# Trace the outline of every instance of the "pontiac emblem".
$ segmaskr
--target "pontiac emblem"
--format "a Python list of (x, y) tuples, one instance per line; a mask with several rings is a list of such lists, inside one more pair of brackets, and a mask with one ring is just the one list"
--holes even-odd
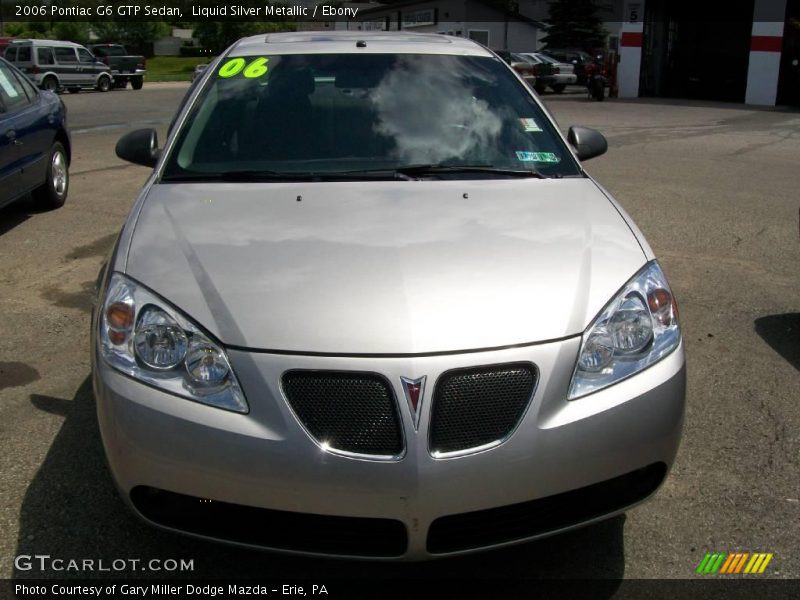
[(400, 378), (408, 405), (410, 409), (415, 430), (418, 430), (420, 415), (420, 410), (425, 387), (426, 376), (416, 379), (412, 379), (404, 377)]

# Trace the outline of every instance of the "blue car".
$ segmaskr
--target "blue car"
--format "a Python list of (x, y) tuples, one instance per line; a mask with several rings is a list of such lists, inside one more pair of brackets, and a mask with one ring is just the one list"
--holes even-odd
[(18, 70), (0, 57), (0, 208), (31, 193), (39, 208), (50, 209), (62, 206), (67, 198), (69, 186), (69, 166), (71, 155), (71, 146), (66, 117), (66, 108), (61, 99), (52, 92), (39, 90)]

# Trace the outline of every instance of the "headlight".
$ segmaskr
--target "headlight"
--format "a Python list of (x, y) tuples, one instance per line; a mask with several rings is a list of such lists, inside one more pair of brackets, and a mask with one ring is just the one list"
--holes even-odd
[(604, 388), (643, 370), (667, 355), (677, 347), (681, 339), (677, 307), (665, 276), (657, 262), (653, 261), (647, 265), (612, 299), (584, 333), (577, 363), (568, 394), (568, 399), (573, 400)]
[(133, 378), (181, 397), (228, 410), (244, 413), (248, 412), (246, 401), (223, 348), (213, 341), (188, 319), (155, 295), (119, 273), (114, 273), (110, 278), (100, 318), (100, 349), (102, 356), (109, 365)]

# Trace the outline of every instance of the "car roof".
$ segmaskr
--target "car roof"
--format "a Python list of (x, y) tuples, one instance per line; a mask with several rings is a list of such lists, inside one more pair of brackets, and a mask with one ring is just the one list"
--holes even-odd
[(483, 56), (492, 56), (491, 52), (476, 42), (463, 38), (432, 33), (382, 32), (300, 32), (263, 34), (241, 39), (232, 47), (229, 56), (244, 56), (260, 53), (272, 55), (289, 54), (404, 54), (437, 54)]
[(24, 45), (47, 46), (76, 47), (84, 47), (81, 45), (73, 42), (57, 40), (37, 39), (14, 39), (10, 45)]

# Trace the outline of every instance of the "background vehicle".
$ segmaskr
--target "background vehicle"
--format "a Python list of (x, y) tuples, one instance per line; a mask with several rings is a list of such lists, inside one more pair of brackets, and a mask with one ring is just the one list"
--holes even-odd
[(538, 83), (533, 64), (525, 57), (519, 54), (510, 52), (506, 50), (498, 50), (494, 52), (508, 64), (534, 89)]
[(530, 54), (521, 53), (516, 55), (520, 60), (524, 60), (532, 65), (534, 74), (536, 78), (535, 87), (537, 93), (542, 94), (546, 91), (547, 87), (556, 83), (556, 77), (559, 71), (552, 63), (545, 61)]
[(593, 61), (585, 66), (584, 73), (586, 85), (590, 98), (600, 101), (605, 100), (605, 89), (608, 83), (608, 74), (603, 59), (603, 55), (598, 55)]
[(577, 77), (577, 85), (586, 85), (586, 80), (584, 72), (586, 66), (592, 63), (594, 59), (590, 54), (578, 49), (548, 49), (542, 51), (541, 53), (551, 57), (560, 62), (571, 64), (574, 68), (574, 72)]
[(72, 92), (78, 92), (82, 88), (90, 87), (102, 92), (108, 91), (112, 86), (114, 81), (109, 67), (104, 64), (83, 46), (70, 42), (51, 40), (35, 39), (31, 40), (15, 40), (5, 49), (5, 58), (12, 63), (40, 88), (52, 91), (56, 91), (65, 88)]
[(14, 39), (15, 38), (4, 37), (0, 37), (0, 57), (5, 49)]
[(567, 63), (563, 63), (545, 54), (539, 53), (525, 53), (524, 56), (529, 57), (539, 62), (549, 63), (553, 66), (554, 74), (554, 81), (550, 84), (550, 88), (557, 93), (562, 93), (567, 85), (573, 85), (577, 83), (577, 76), (574, 72), (574, 65)]
[(61, 99), (51, 92), (37, 90), (25, 76), (6, 61), (0, 58), (0, 206), (6, 205), (32, 192), (35, 201), (43, 208), (55, 208), (64, 204), (68, 194), (71, 145), (66, 122), (66, 110)]
[(207, 69), (208, 65), (207, 63), (203, 63), (205, 64), (200, 64), (196, 65), (192, 75), (192, 79), (190, 80), (194, 81), (203, 74), (203, 72)]
[(146, 60), (144, 56), (138, 55), (128, 55), (127, 51), (124, 46), (117, 44), (94, 44), (87, 47), (97, 58), (110, 67), (114, 80), (114, 88), (125, 88), (129, 81), (134, 90), (142, 89), (146, 72)]

